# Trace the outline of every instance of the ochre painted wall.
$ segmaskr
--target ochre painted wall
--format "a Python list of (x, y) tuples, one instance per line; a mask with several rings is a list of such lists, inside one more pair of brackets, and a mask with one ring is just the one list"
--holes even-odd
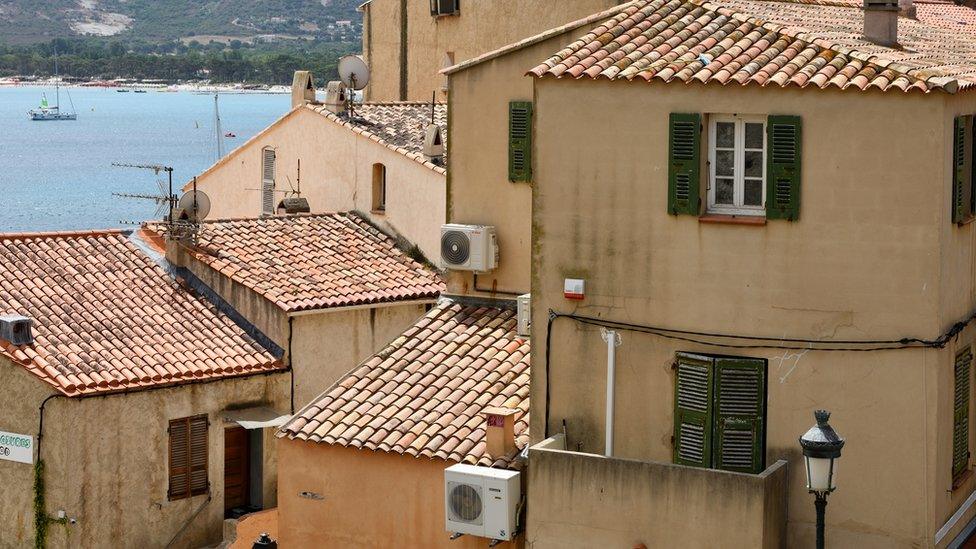
[(431, 16), (429, 0), (406, 0), (406, 57), (407, 95), (401, 98), (401, 35), (404, 22), (400, 0), (374, 0), (366, 7), (363, 50), (368, 58), (372, 74), (371, 83), (366, 91), (368, 100), (378, 101), (399, 100), (430, 100), (433, 91), (441, 98), (446, 79), (438, 72), (444, 68), (447, 52), (453, 52), (455, 64), (547, 30), (599, 12), (621, 3), (616, 0), (499, 0), (462, 2), (460, 15), (435, 18)]
[[(892, 339), (937, 336), (973, 309), (972, 226), (959, 228), (948, 222), (951, 117), (942, 96), (607, 82), (541, 80), (536, 85), (536, 175), (533, 200), (534, 402), (544, 403), (547, 309), (641, 324), (699, 331), (812, 339)], [(849, 439), (840, 466), (839, 490), (831, 497), (827, 516), (829, 543), (842, 547), (909, 547), (933, 545), (935, 533), (972, 490), (971, 485), (948, 495), (951, 440), (952, 356), (956, 346), (973, 340), (970, 330), (948, 349), (851, 353), (717, 348), (624, 331), (617, 353), (616, 428), (617, 454), (626, 458), (669, 461), (672, 453), (674, 357), (676, 351), (720, 353), (768, 359), (767, 464), (782, 457), (790, 463), (789, 546), (812, 545), (814, 508), (804, 486), (797, 438), (813, 423), (812, 410), (823, 407), (833, 412), (832, 424)], [(694, 217), (667, 215), (668, 115), (673, 112), (795, 114), (803, 116), (802, 202), (799, 222), (771, 221), (765, 226), (705, 224)], [(552, 326), (550, 430), (566, 418), (572, 447), (598, 453), (603, 446), (606, 348), (598, 329), (561, 319)], [(578, 304), (562, 298), (563, 280), (569, 277), (586, 279), (586, 299)], [(974, 97), (958, 108), (976, 111)], [(532, 436), (538, 441), (545, 435), (539, 423)]]
[[(288, 411), (288, 374), (283, 372), (109, 396), (80, 399), (55, 398), (46, 404), (42, 456), (45, 463), (47, 513), (53, 514), (62, 509), (78, 522), (72, 526), (50, 525), (48, 548), (100, 547), (164, 547), (207, 498), (203, 496), (168, 502), (168, 421), (204, 413), (210, 418), (208, 474), (213, 497), (173, 547), (197, 547), (221, 541), (223, 514), (223, 449), (225, 424), (219, 413), (230, 407), (238, 408), (262, 405), (281, 411)], [(0, 462), (0, 481), (4, 482), (0, 519), (6, 532), (17, 537), (0, 539), (0, 547), (30, 547), (34, 532), (32, 523), (24, 521), (31, 518), (33, 469), (28, 465)], [(5, 412), (0, 422), (0, 429), (37, 435), (38, 408), (48, 392), (40, 381), (27, 379), (6, 361), (0, 367), (6, 387), (17, 390), (23, 409), (17, 418)], [(264, 432), (263, 492), (265, 506), (276, 506), (276, 480), (277, 458), (272, 429)]]
[(300, 409), (330, 387), (362, 362), (386, 346), (425, 313), (425, 304), (394, 304), (367, 308), (327, 310), (317, 314), (297, 316), (293, 318), (292, 365), (295, 371), (295, 397), (296, 409)]
[[(467, 535), (451, 542), (445, 525), (444, 472), (452, 463), (389, 453), (368, 451), (283, 438), (278, 440), (280, 461), (279, 478), (279, 546), (283, 548), (364, 548), (393, 547), (461, 549), (485, 548), (489, 542), (485, 539)], [(301, 492), (311, 492), (325, 497), (319, 500), (300, 497)], [(512, 548), (522, 544), (504, 543), (495, 547)]]
[[(197, 188), (207, 192), (213, 204), (209, 219), (260, 217), (261, 213), (262, 152), (266, 147), (276, 150), (276, 203), (285, 196), (284, 191), (299, 190), (298, 167), (301, 162), (301, 193), (308, 201), (313, 213), (357, 210), (388, 232), (396, 232), (419, 247), (432, 262), (439, 258), (439, 230), (445, 219), (446, 176), (418, 162), (388, 148), (301, 105), (197, 177)], [(387, 167), (387, 209), (381, 213), (371, 212), (373, 166), (378, 162)]]
[(497, 229), (500, 253), (499, 268), (489, 274), (479, 275), (477, 291), (471, 273), (460, 271), (449, 271), (449, 293), (490, 295), (493, 287), (499, 292), (515, 294), (529, 293), (530, 287), (531, 251), (531, 183), (508, 181), (508, 111), (510, 101), (533, 101), (533, 82), (524, 73), (539, 61), (570, 42), (585, 29), (579, 29), (452, 74), (450, 78), (450, 119), (449, 124), (451, 155), (449, 159), (448, 218), (451, 223), (493, 225)]

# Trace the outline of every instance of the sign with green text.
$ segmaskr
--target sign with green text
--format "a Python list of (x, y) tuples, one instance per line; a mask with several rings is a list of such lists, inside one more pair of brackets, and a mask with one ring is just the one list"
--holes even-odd
[(0, 460), (11, 461), (28, 464), (33, 464), (34, 444), (34, 439), (30, 436), (11, 433), (0, 431)]

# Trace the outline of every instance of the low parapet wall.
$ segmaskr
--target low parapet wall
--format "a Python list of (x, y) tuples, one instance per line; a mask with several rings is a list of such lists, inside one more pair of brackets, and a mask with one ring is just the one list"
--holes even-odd
[(643, 544), (647, 547), (756, 547), (769, 548), (786, 547), (787, 463), (780, 459), (759, 475), (687, 467), (666, 463), (629, 460), (566, 451), (559, 435), (530, 448), (528, 478), (531, 488), (528, 495), (527, 546), (535, 549), (585, 547), (633, 547)]

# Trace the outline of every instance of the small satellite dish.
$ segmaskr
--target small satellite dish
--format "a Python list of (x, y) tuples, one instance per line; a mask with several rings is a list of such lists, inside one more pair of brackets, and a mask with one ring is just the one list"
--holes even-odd
[(179, 199), (174, 215), (177, 221), (185, 221), (193, 223), (197, 223), (205, 219), (209, 213), (211, 208), (211, 201), (207, 194), (199, 190), (186, 192)]
[(339, 61), (338, 70), (341, 81), (349, 88), (357, 91), (365, 88), (368, 84), (370, 80), (370, 71), (368, 66), (362, 57), (357, 55), (348, 55), (343, 57)]

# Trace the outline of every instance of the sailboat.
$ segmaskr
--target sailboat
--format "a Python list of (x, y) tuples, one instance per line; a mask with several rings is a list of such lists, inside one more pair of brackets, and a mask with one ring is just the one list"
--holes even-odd
[(62, 112), (60, 109), (60, 78), (59, 74), (57, 53), (55, 51), (55, 71), (56, 101), (54, 106), (49, 105), (46, 94), (42, 94), (42, 99), (39, 108), (31, 110), (28, 113), (32, 121), (49, 121), (72, 120), (77, 120), (77, 116), (69, 93), (68, 98), (72, 105), (71, 112)]

